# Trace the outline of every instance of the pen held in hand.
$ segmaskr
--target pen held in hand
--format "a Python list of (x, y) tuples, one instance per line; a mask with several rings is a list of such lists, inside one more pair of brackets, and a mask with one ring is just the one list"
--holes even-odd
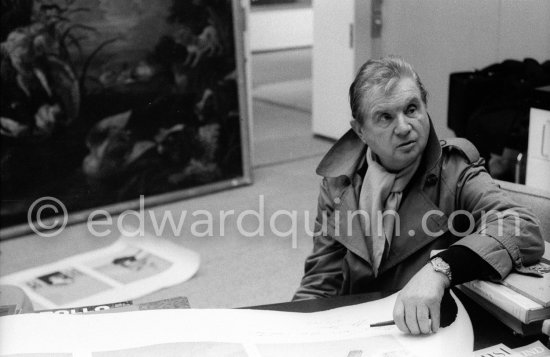
[(395, 321), (393, 320), (388, 320), (390, 321), (386, 321), (375, 323), (370, 325), (370, 327), (381, 327), (386, 326), (395, 325)]

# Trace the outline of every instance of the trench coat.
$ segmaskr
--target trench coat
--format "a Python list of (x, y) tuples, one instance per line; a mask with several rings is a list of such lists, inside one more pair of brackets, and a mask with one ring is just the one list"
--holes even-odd
[[(467, 139), (456, 138), (439, 141), (430, 121), (430, 134), (418, 169), (404, 191), (400, 207), (397, 212), (396, 227), (390, 246), (386, 250), (376, 278), (374, 274), (362, 224), (359, 216), (352, 213), (358, 211), (358, 199), (363, 177), (367, 168), (365, 154), (367, 147), (351, 129), (330, 149), (317, 168), (317, 173), (323, 177), (318, 200), (318, 209), (313, 239), (313, 250), (305, 262), (305, 273), (293, 300), (297, 300), (380, 291), (396, 291), (401, 289), (429, 260), (434, 251), (443, 250), (454, 244), (463, 246), (470, 249), (493, 267), (497, 275), (494, 280), (503, 279), (513, 268), (520, 269), (539, 260), (544, 251), (544, 245), (538, 221), (528, 209), (518, 205), (500, 189), (484, 168), (484, 161), (474, 146)], [(484, 215), (493, 210), (500, 213)]]

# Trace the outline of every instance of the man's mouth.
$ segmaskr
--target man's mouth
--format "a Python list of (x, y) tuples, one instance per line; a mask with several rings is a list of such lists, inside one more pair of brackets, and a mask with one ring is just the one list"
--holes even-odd
[(413, 140), (408, 140), (410, 141), (407, 141), (403, 143), (398, 145), (398, 148), (406, 148), (411, 146), (417, 141)]

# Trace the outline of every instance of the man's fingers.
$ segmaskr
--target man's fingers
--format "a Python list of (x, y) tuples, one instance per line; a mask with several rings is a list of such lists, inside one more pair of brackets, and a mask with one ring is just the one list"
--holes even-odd
[(414, 304), (408, 304), (410, 305), (405, 305), (405, 321), (408, 328), (411, 334), (416, 335), (420, 334), (420, 330), (417, 319), (417, 306)]
[(429, 309), (431, 321), (431, 329), (433, 333), (437, 332), (440, 326), (440, 313), (441, 307), (440, 309), (440, 304), (434, 304), (430, 306), (429, 305)]
[(429, 334), (431, 331), (431, 325), (429, 319), (429, 312), (428, 307), (422, 304), (423, 305), (418, 305), (416, 310), (417, 314), (417, 320), (420, 331), (423, 334)]
[(409, 331), (405, 322), (405, 314), (404, 306), (400, 299), (398, 298), (394, 306), (393, 317), (395, 323), (398, 328), (402, 331), (406, 333), (407, 333), (411, 332)]

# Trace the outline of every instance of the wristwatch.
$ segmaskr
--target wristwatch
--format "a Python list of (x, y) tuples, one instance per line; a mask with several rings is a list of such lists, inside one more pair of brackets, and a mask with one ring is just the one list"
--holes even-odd
[(448, 278), (450, 283), (451, 281), (452, 283), (452, 275), (450, 267), (450, 265), (444, 261), (441, 257), (435, 257), (430, 260), (431, 264), (434, 270), (434, 271), (439, 272), (445, 274)]

